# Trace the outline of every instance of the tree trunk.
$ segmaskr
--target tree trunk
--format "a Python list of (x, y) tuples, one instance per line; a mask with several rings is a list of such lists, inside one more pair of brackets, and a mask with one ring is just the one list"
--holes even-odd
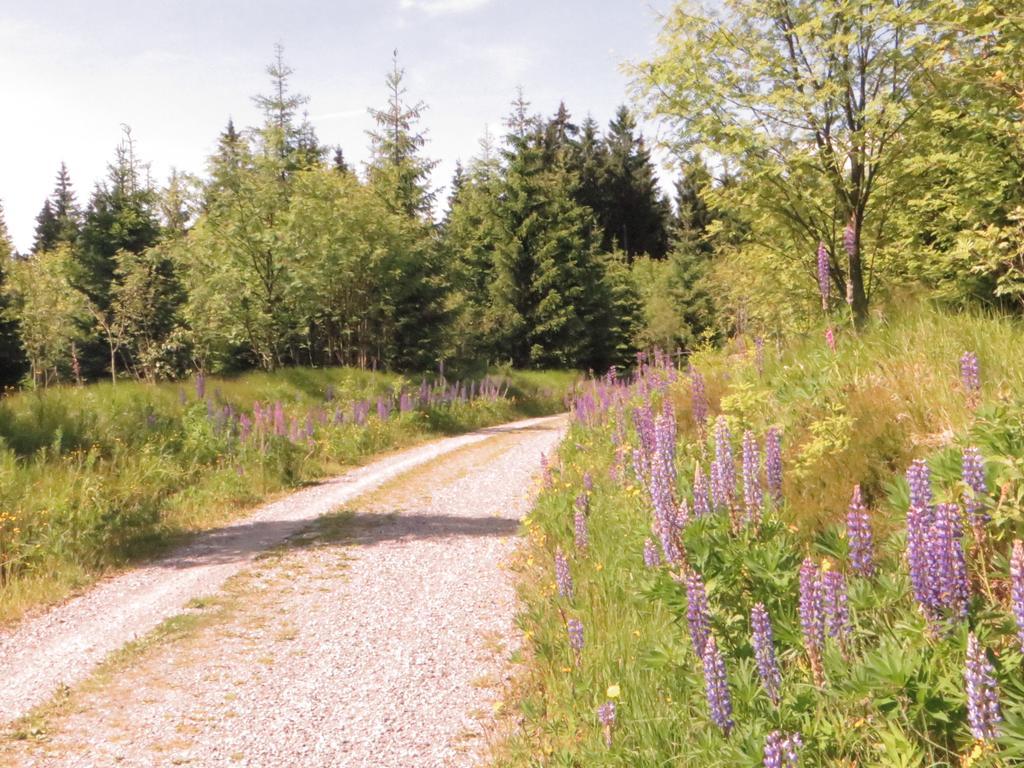
[(855, 211), (851, 219), (852, 241), (847, 247), (848, 255), (849, 277), (846, 289), (847, 293), (847, 301), (850, 306), (855, 326), (859, 328), (865, 324), (868, 318), (868, 300), (866, 295), (863, 270), (861, 240), (861, 233), (863, 222), (863, 212)]

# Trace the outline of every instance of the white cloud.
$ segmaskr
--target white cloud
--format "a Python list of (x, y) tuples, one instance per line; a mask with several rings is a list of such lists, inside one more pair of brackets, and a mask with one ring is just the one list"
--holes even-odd
[(411, 10), (420, 11), (429, 15), (435, 15), (461, 13), (473, 11), (481, 8), (491, 2), (491, 0), (399, 0), (399, 6), (401, 10)]

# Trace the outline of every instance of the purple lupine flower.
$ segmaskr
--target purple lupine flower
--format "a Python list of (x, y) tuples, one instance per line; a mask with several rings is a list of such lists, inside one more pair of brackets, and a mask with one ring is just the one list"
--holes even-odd
[(765, 435), (765, 471), (768, 490), (777, 507), (782, 504), (782, 467), (780, 434), (777, 428), (771, 427)]
[(916, 600), (927, 613), (931, 600), (928, 558), (929, 536), (932, 524), (932, 512), (931, 508), (911, 506), (907, 513), (907, 558), (911, 585)]
[(287, 434), (286, 420), (282, 403), (279, 400), (274, 402), (273, 420), (274, 418), (274, 430), (276, 435), (282, 437)]
[(246, 414), (242, 414), (239, 418), (239, 436), (242, 441), (247, 441), (251, 433), (252, 425), (252, 421)]
[(799, 753), (803, 746), (802, 738), (799, 733), (785, 734), (777, 730), (768, 734), (765, 743), (763, 764), (764, 768), (797, 768), (799, 764)]
[(705, 680), (706, 695), (711, 718), (722, 730), (727, 737), (733, 726), (731, 698), (728, 686), (727, 675), (724, 660), (719, 650), (714, 636), (710, 636), (707, 640), (702, 658), (702, 662)]
[(589, 544), (589, 535), (586, 515), (584, 511), (577, 505), (574, 515), (574, 540), (576, 548), (579, 552), (584, 553), (588, 550)]
[(826, 328), (825, 334), (825, 338), (828, 348), (833, 352), (835, 352), (837, 347), (836, 342), (835, 333), (833, 328), (831, 325)]
[(731, 443), (731, 434), (725, 416), (719, 416), (716, 421), (715, 440), (715, 458), (712, 468), (712, 498), (716, 508), (731, 509), (733, 505), (736, 481), (734, 460)]
[(990, 517), (985, 511), (985, 501), (988, 491), (985, 475), (985, 469), (984, 460), (978, 448), (974, 447), (969, 447), (964, 449), (962, 456), (962, 481), (970, 491), (964, 494), (964, 507), (972, 527), (979, 530), (989, 521)]
[(845, 249), (849, 257), (853, 258), (855, 256), (856, 244), (856, 235), (854, 227), (854, 221), (852, 217), (844, 229), (843, 244)]
[(960, 366), (961, 382), (965, 391), (972, 395), (980, 391), (981, 387), (980, 378), (980, 365), (976, 353), (969, 351), (965, 351), (960, 358)]
[(568, 562), (561, 548), (557, 547), (555, 555), (555, 570), (557, 590), (559, 596), (572, 600), (574, 596), (574, 586)]
[(769, 615), (763, 603), (758, 602), (751, 611), (752, 641), (758, 673), (763, 686), (769, 698), (773, 704), (778, 705), (780, 698), (781, 676), (774, 645), (772, 628)]
[(593, 488), (593, 478), (590, 472), (586, 471), (583, 476), (582, 483), (584, 491), (588, 494), (592, 492)]
[(906, 477), (910, 491), (910, 507), (925, 509), (930, 508), (932, 501), (932, 494), (930, 474), (930, 470), (926, 462), (921, 459), (916, 459), (906, 472)]
[(692, 412), (694, 420), (700, 430), (705, 428), (708, 415), (708, 406), (704, 379), (701, 373), (691, 365), (690, 369)]
[(687, 611), (686, 618), (692, 643), (697, 657), (703, 657), (709, 633), (708, 612), (708, 605), (704, 581), (696, 571), (691, 571), (686, 578)]
[(688, 526), (692, 516), (688, 501), (684, 497), (679, 503), (675, 519), (675, 527), (677, 531), (682, 531)]
[(616, 714), (616, 706), (613, 700), (608, 700), (597, 708), (597, 717), (603, 728), (604, 739), (606, 746), (610, 748), (612, 744), (612, 732), (615, 726)]
[(823, 309), (827, 310), (829, 305), (831, 282), (830, 283), (829, 261), (828, 252), (823, 241), (820, 241), (817, 252), (817, 273), (819, 290), (821, 297)]
[(744, 500), (746, 512), (746, 523), (756, 525), (760, 524), (763, 495), (760, 476), (761, 464), (759, 447), (752, 431), (748, 430), (744, 434), (742, 444), (742, 472), (744, 491)]
[(847, 535), (851, 569), (855, 572), (866, 577), (871, 577), (874, 573), (874, 550), (873, 537), (867, 509), (862, 500), (860, 485), (854, 485), (854, 488), (847, 516)]
[(824, 645), (825, 623), (824, 600), (820, 567), (809, 557), (803, 561), (799, 575), (799, 610), (801, 627), (805, 646), (811, 665), (816, 684), (821, 685), (824, 681), (824, 673), (821, 662), (821, 653)]
[(965, 677), (969, 726), (975, 739), (986, 741), (993, 740), (998, 736), (998, 725), (1001, 720), (997, 683), (995, 677), (995, 670), (973, 632), (968, 637)]
[(824, 611), (828, 636), (836, 639), (841, 643), (845, 643), (850, 629), (850, 618), (848, 604), (847, 585), (845, 577), (840, 571), (828, 570), (823, 573), (821, 586), (822, 590)]
[(1012, 611), (1016, 620), (1022, 652), (1024, 652), (1024, 542), (1017, 538), (1013, 543), (1010, 561), (1010, 574), (1011, 580), (1010, 591)]
[(577, 664), (580, 662), (580, 658), (584, 645), (584, 629), (582, 624), (578, 619), (572, 618), (567, 621), (567, 631), (570, 649), (572, 650)]
[(703, 517), (711, 513), (711, 504), (706, 480), (701, 466), (698, 462), (695, 467), (693, 485), (693, 510), (696, 517)]
[(645, 566), (649, 568), (657, 567), (660, 563), (660, 554), (654, 542), (649, 538), (645, 540), (643, 550), (643, 558)]
[(195, 386), (196, 396), (198, 400), (205, 400), (206, 394), (206, 378), (204, 373), (201, 371), (196, 375), (195, 382)]
[(928, 542), (928, 561), (932, 608), (946, 610), (953, 616), (963, 618), (967, 615), (970, 592), (962, 535), (962, 526), (959, 507), (954, 504), (939, 504), (936, 508), (935, 520), (931, 529)]

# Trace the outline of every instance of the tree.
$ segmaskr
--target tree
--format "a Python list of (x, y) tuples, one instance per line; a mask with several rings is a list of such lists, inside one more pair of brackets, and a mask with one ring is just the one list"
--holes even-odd
[(611, 122), (604, 141), (605, 149), (604, 165), (601, 176), (602, 196), (600, 207), (595, 210), (604, 230), (602, 248), (608, 252), (617, 245), (631, 258), (643, 252), (658, 258), (664, 256), (668, 242), (667, 226), (669, 213), (668, 206), (658, 188), (658, 183), (650, 155), (643, 138), (636, 133), (636, 121), (626, 106), (620, 106)]
[(427, 107), (424, 102), (407, 103), (404, 83), (405, 71), (399, 67), (397, 49), (393, 53), (392, 69), (386, 77), (388, 100), (385, 109), (368, 109), (377, 129), (368, 132), (371, 142), (372, 157), (368, 169), (368, 179), (393, 210), (426, 220), (430, 218), (435, 194), (430, 188), (430, 174), (438, 162), (421, 157), (421, 151), (426, 143), (426, 133), (417, 129), (417, 125)]
[[(633, 70), (652, 114), (665, 118), (677, 129), (666, 145), (683, 157), (703, 147), (718, 161), (740, 169), (741, 183), (731, 189), (733, 205), (750, 207), (752, 219), (781, 236), (771, 246), (780, 253), (801, 254), (809, 277), (816, 243), (821, 240), (829, 246), (831, 279), (847, 297), (857, 323), (866, 320), (869, 299), (864, 252), (868, 224), (875, 244), (886, 240), (886, 215), (898, 201), (886, 198), (885, 188), (892, 180), (894, 161), (908, 146), (902, 130), (919, 105), (915, 101), (916, 88), (927, 69), (921, 64), (930, 52), (926, 31), (931, 0), (884, 3), (856, 0), (724, 0), (721, 11), (679, 3), (665, 19), (659, 56)], [(836, 245), (845, 241), (845, 260)]]
[(578, 179), (575, 197), (579, 203), (591, 209), (598, 218), (607, 205), (604, 184), (604, 174), (607, 163), (607, 149), (601, 137), (598, 124), (589, 114), (581, 126), (570, 165)]
[(1, 202), (0, 204), (0, 387), (14, 385), (24, 373), (26, 361), (18, 339), (17, 316), (9, 311), (9, 294), (5, 288), (9, 273), (14, 266), (14, 248), (9, 236)]
[(137, 254), (156, 243), (161, 230), (156, 215), (156, 194), (149, 182), (147, 167), (139, 162), (135, 155), (134, 142), (129, 128), (125, 125), (122, 140), (116, 151), (115, 161), (108, 166), (108, 176), (106, 181), (97, 185), (85, 214), (82, 230), (74, 253), (76, 265), (74, 277), (75, 283), (96, 307), (103, 311), (109, 309), (112, 284), (115, 278), (116, 256), (122, 250)]
[(499, 194), (496, 214), (500, 227), (493, 251), (494, 276), (490, 284), (490, 324), (497, 334), (495, 350), (519, 366), (575, 365), (588, 353), (587, 320), (595, 311), (594, 296), (587, 293), (587, 282), (595, 269), (595, 245), (590, 238), (594, 228), (591, 211), (575, 202), (573, 176), (562, 163), (549, 168), (545, 158), (543, 126), (528, 111), (528, 105), (520, 91), (515, 100), (508, 124), (505, 177)]
[(70, 249), (64, 244), (52, 252), (41, 252), (28, 259), (11, 262), (7, 283), (4, 288), (8, 303), (5, 311), (7, 319), (17, 321), (20, 339), (31, 366), (31, 379), (35, 386), (46, 386), (59, 378), (73, 358), (74, 343), (81, 337), (81, 330), (88, 311), (88, 303), (84, 295), (73, 286), (70, 278), (72, 263)]
[(45, 201), (42, 209), (36, 220), (35, 240), (32, 249), (32, 253), (56, 248), (60, 243), (71, 244), (76, 243), (81, 227), (81, 215), (78, 209), (67, 166), (62, 162), (58, 174), (55, 188), (50, 198)]
[(152, 382), (162, 378), (173, 378), (184, 370), (186, 347), (181, 339), (180, 313), (185, 297), (175, 266), (175, 256), (181, 246), (182, 237), (170, 239), (138, 254), (122, 251), (117, 254), (116, 280), (113, 291), (112, 312), (99, 325), (110, 325), (110, 335), (114, 340), (114, 353), (121, 352), (126, 366), (136, 378)]
[(310, 101), (308, 96), (293, 93), (290, 88), (290, 77), (295, 71), (284, 62), (283, 46), (276, 43), (274, 61), (265, 68), (271, 82), (270, 94), (253, 96), (253, 101), (264, 115), (264, 122), (257, 134), (265, 157), (276, 162), (282, 180), (297, 170), (309, 168), (321, 163), (326, 150), (320, 146), (305, 111), (301, 123), (297, 122), (298, 110)]
[(209, 180), (205, 189), (203, 209), (208, 210), (216, 201), (217, 196), (224, 192), (238, 192), (240, 175), (250, 169), (253, 162), (252, 153), (247, 141), (235, 128), (233, 120), (229, 119), (226, 129), (219, 135), (216, 152), (208, 159)]

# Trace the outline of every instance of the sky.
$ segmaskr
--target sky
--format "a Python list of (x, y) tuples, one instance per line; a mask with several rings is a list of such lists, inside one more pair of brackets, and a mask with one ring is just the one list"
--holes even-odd
[(309, 96), (308, 113), (322, 143), (342, 146), (347, 158), (361, 168), (368, 155), (369, 106), (383, 106), (386, 100), (384, 80), (394, 48), (406, 72), (409, 99), (426, 101), (427, 155), (439, 161), (433, 180), (435, 187), (447, 185), (457, 159), (469, 160), (486, 128), (498, 135), (518, 85), (537, 112), (552, 114), (563, 98), (577, 120), (589, 112), (604, 126), (628, 96), (629, 80), (622, 63), (642, 59), (654, 52), (660, 14), (668, 9), (671, 0), (294, 0), (285, 3), (266, 0), (4, 0), (0, 7), (0, 87), (6, 114), (0, 122), (0, 200), (16, 247), (25, 252), (32, 244), (35, 217), (51, 190), (61, 161), (67, 162), (81, 207), (111, 160), (124, 124), (131, 127), (137, 156), (151, 164), (152, 177), (162, 184), (172, 167), (201, 174), (229, 117), (240, 127), (260, 122), (250, 96), (267, 91), (266, 67), (278, 42), (284, 46), (286, 62), (294, 69), (293, 89)]

